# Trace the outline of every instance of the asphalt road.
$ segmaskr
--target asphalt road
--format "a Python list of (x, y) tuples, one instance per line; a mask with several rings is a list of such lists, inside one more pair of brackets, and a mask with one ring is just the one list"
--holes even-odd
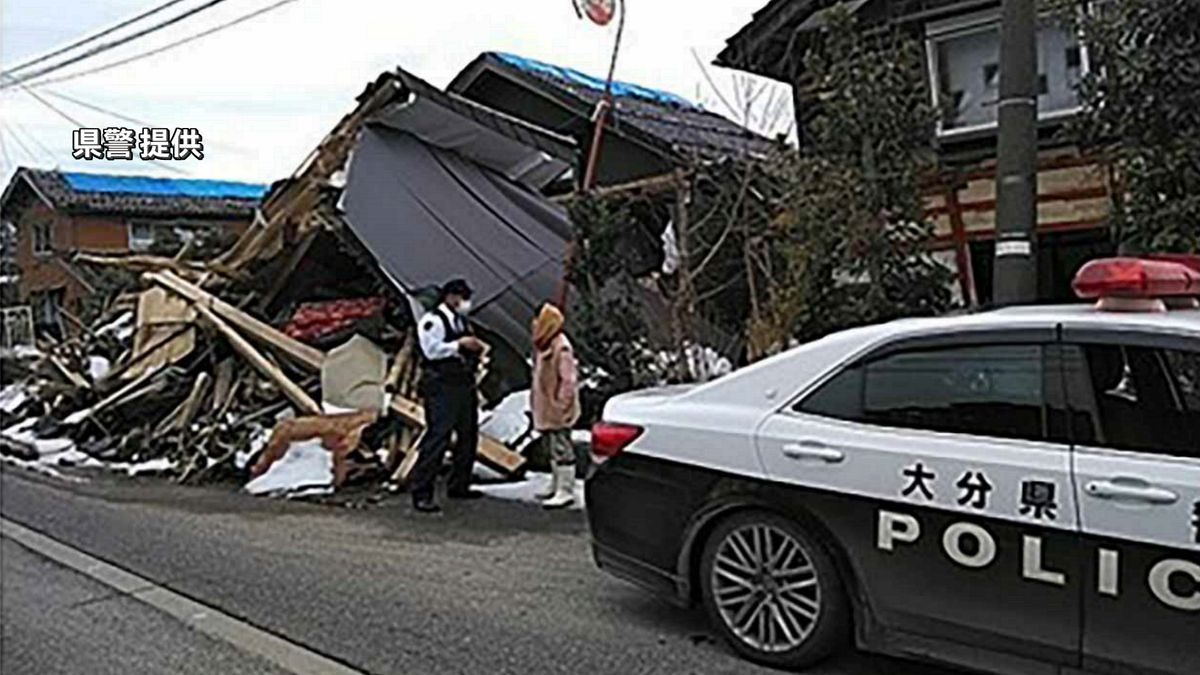
[[(313, 651), (368, 673), (770, 673), (736, 658), (714, 639), (701, 612), (676, 609), (594, 569), (581, 512), (543, 512), (531, 505), (492, 499), (451, 504), (448, 514), (432, 518), (412, 512), (403, 495), (360, 509), (254, 499), (226, 487), (182, 488), (154, 479), (126, 479), (92, 474), (87, 483), (67, 483), (0, 465), (0, 515)], [(5, 539), (0, 548), (0, 673), (48, 673), (277, 672), (268, 664), (202, 634)], [(825, 675), (948, 675), (949, 671), (914, 663), (852, 653), (809, 671)]]

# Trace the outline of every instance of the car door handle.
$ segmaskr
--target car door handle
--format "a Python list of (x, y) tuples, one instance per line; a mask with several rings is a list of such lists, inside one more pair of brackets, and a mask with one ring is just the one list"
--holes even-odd
[(831, 447), (819, 441), (806, 440), (795, 443), (786, 444), (782, 446), (782, 452), (785, 457), (796, 460), (804, 460), (808, 459), (817, 460), (828, 463), (839, 463), (845, 459), (844, 453), (840, 450)]
[(1163, 488), (1146, 485), (1133, 484), (1119, 480), (1100, 480), (1088, 482), (1085, 487), (1087, 494), (1093, 497), (1123, 501), (1136, 501), (1162, 505), (1172, 504), (1178, 501), (1178, 494)]

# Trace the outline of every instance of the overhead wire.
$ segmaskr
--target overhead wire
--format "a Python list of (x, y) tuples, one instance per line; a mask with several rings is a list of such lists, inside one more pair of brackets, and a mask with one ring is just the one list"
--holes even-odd
[[(44, 106), (74, 125), (75, 128), (86, 128), (87, 126), (48, 101), (22, 82), (16, 83), (27, 93)], [(186, 175), (191, 175), (191, 172), (185, 170), (157, 160), (144, 160), (171, 172)], [(0, 72), (0, 76), (7, 77), (12, 77)]]
[(10, 88), (14, 84), (30, 80), (56, 71), (150, 34), (166, 28), (198, 13), (212, 8), (228, 0), (208, 0), (203, 4), (195, 7), (156, 24), (115, 40), (103, 43), (74, 56), (51, 64), (26, 75), (18, 77), (13, 76), (9, 71), (3, 72), (11, 78), (15, 78), (16, 83), (7, 85), (0, 85), (0, 89)]
[(6, 169), (15, 169), (16, 165), (13, 163), (8, 151), (7, 146), (4, 140), (4, 134), (2, 130), (0, 130), (0, 155), (2, 155)]
[(179, 3), (185, 0), (170, 0), (140, 14), (121, 21), (115, 25), (45, 54), (7, 69), (10, 74), (49, 59), (76, 48), (82, 46), (130, 25)]
[(4, 131), (12, 140), (16, 142), (21, 151), (31, 162), (35, 164), (39, 162), (39, 158), (30, 150), (29, 146), (25, 144), (24, 140), (8, 125), (0, 117), (0, 130)]
[(55, 153), (38, 139), (36, 135), (26, 129), (25, 127), (15, 120), (11, 120), (12, 125), (20, 132), (26, 135), (50, 160), (52, 164), (56, 164), (55, 157)]
[[(57, 77), (51, 77), (33, 82), (30, 86), (37, 87), (71, 80), (112, 69), (156, 55), (221, 31), (298, 1), (299, 0), (278, 0), (277, 2), (216, 26), (156, 48), (135, 55), (93, 68)], [(1, 84), (0, 89), (5, 87)]]
[[(119, 120), (144, 127), (155, 127), (159, 125), (109, 109), (54, 90), (42, 89), (44, 93), (72, 103), (76, 105), (114, 118)], [(256, 154), (245, 148), (206, 140), (206, 145), (224, 149), (243, 156), (252, 156)]]

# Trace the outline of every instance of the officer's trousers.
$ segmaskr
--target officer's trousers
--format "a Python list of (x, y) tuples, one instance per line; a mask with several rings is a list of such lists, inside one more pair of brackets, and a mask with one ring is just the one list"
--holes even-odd
[(448, 444), (453, 434), (452, 469), (447, 489), (452, 493), (460, 493), (469, 490), (473, 465), (478, 443), (478, 401), (475, 387), (470, 384), (460, 384), (432, 381), (423, 384), (426, 429), (418, 449), (418, 457), (409, 479), (409, 489), (414, 501), (425, 501), (433, 498), (436, 477)]

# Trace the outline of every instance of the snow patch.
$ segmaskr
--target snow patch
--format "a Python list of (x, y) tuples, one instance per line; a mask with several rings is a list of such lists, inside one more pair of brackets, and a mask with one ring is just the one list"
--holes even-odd
[(282, 458), (274, 462), (266, 472), (247, 483), (243, 489), (250, 494), (278, 496), (290, 494), (294, 496), (296, 492), (303, 491), (305, 496), (313, 494), (328, 494), (333, 492), (333, 461), (332, 454), (322, 446), (319, 439), (315, 439), (292, 443)]
[(91, 381), (96, 382), (104, 378), (111, 371), (111, 363), (106, 357), (93, 355), (88, 357), (88, 371)]
[(134, 316), (133, 312), (125, 312), (109, 323), (102, 326), (95, 331), (96, 335), (101, 336), (112, 334), (123, 342), (128, 340), (133, 335), (134, 329)]
[(522, 390), (510, 394), (492, 409), (480, 412), (480, 432), (491, 436), (519, 452), (540, 436), (533, 428), (530, 403), (530, 390)]
[(25, 386), (18, 383), (7, 385), (0, 392), (0, 411), (10, 414), (14, 412), (29, 399), (28, 392)]

